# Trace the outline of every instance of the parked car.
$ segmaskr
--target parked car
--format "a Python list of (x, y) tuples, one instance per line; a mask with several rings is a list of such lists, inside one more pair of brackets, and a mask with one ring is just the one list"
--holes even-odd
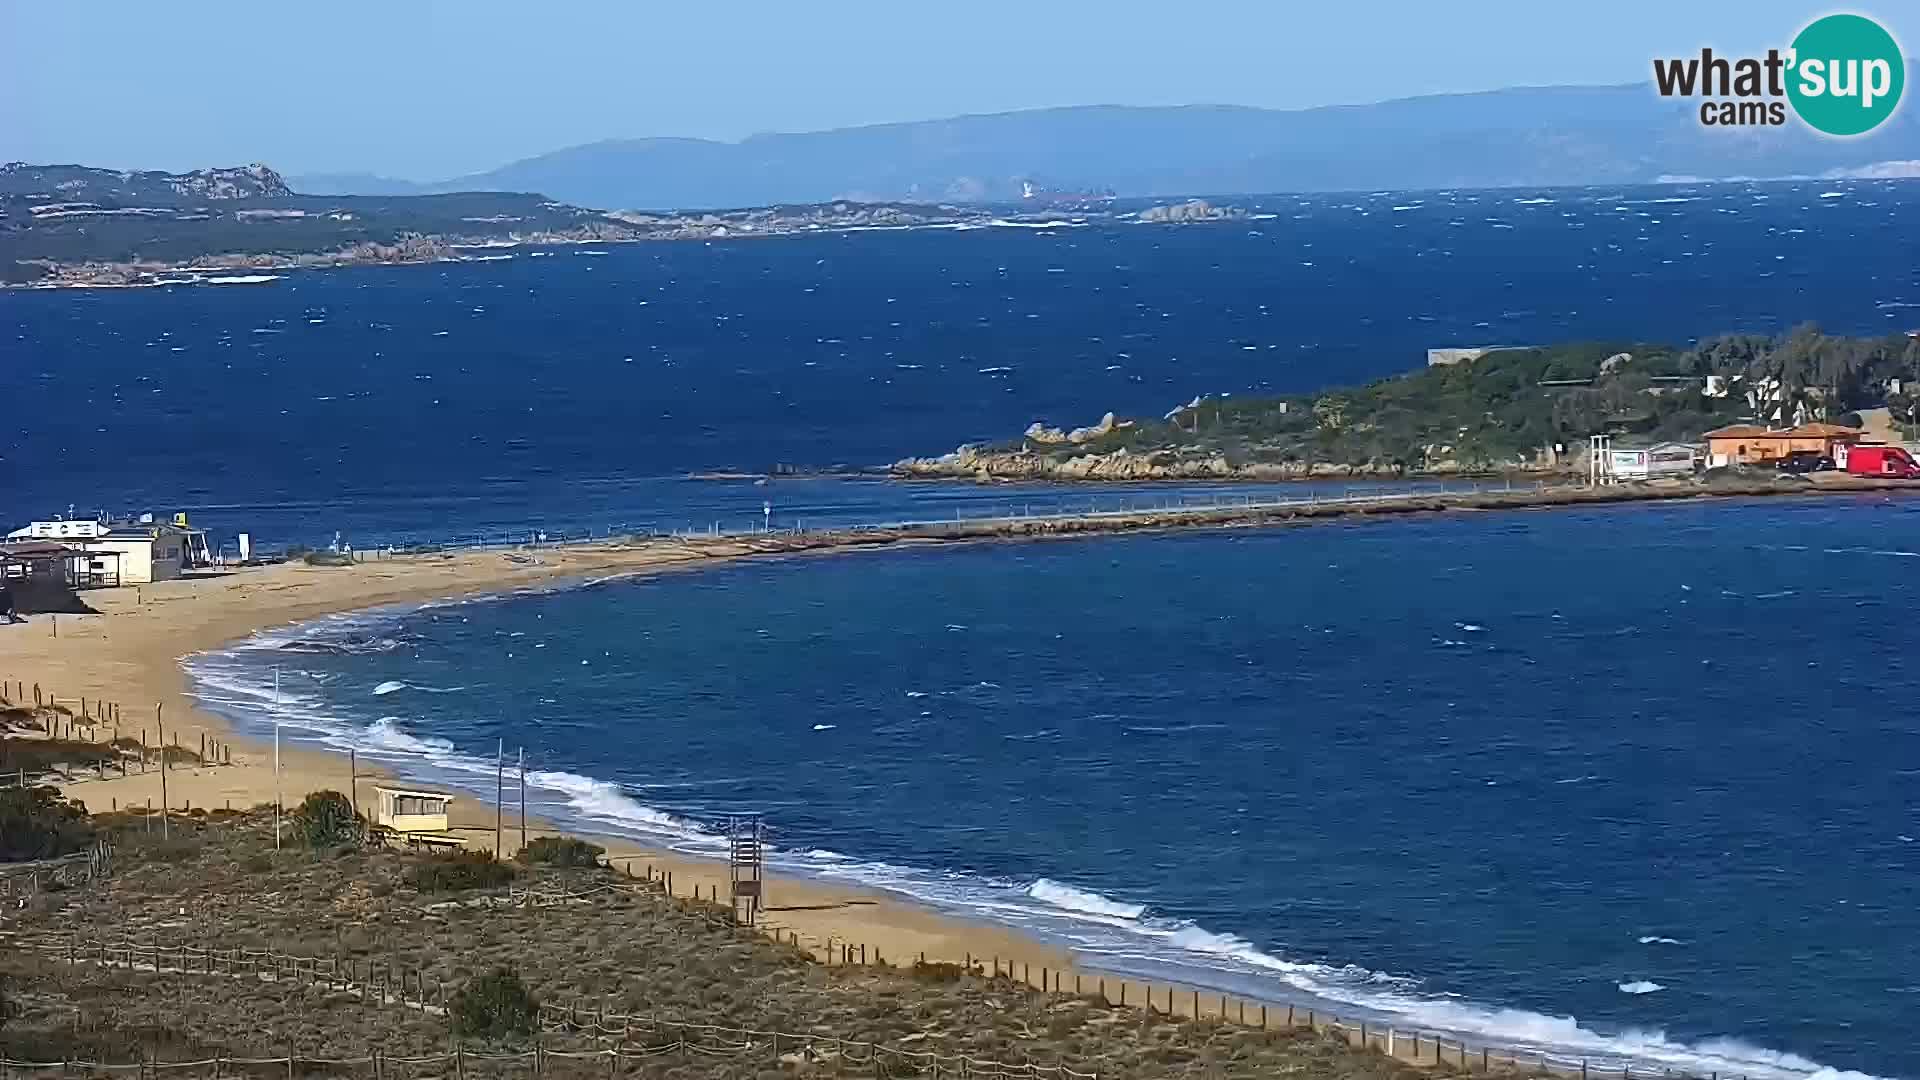
[(1782, 472), (1801, 474), (1833, 470), (1837, 467), (1834, 460), (1816, 451), (1800, 450), (1790, 452), (1775, 462), (1775, 467)]

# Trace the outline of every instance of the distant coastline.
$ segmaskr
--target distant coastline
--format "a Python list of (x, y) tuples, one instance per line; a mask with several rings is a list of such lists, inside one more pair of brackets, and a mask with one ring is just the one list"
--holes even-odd
[(1072, 228), (1100, 221), (1166, 225), (1239, 220), (1246, 212), (1197, 200), (1122, 211), (1106, 199), (1042, 200), (1011, 206), (843, 200), (710, 211), (598, 210), (551, 201), (538, 194), (487, 192), (393, 196), (315, 196), (299, 194), (265, 166), (174, 174), (120, 174), (97, 169), (11, 165), (0, 168), (0, 285), (47, 288), (140, 287), (230, 283), (218, 279), (297, 270), (493, 261), (555, 254), (552, 249), (657, 241), (710, 241), (868, 231)]

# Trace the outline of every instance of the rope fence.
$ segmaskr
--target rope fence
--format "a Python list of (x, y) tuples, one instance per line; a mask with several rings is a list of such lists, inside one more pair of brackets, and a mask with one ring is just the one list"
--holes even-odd
[[(1072, 974), (1073, 995), (1172, 1019), (1234, 1024), (1261, 1031), (1307, 1030), (1336, 1036), (1353, 1048), (1377, 1051), (1408, 1062), (1456, 1068), (1464, 1072), (1551, 1075), (1588, 1080), (1748, 1080), (1733, 1073), (1698, 1074), (1469, 1043), (1457, 1036), (1354, 1019), (1319, 1010), (1147, 985), (1142, 999), (1129, 1001), (1126, 980), (1116, 980), (1117, 1001), (1106, 979)], [(381, 960), (297, 955), (267, 950), (128, 942), (82, 943), (78, 938), (18, 937), (0, 932), (0, 946), (68, 963), (165, 975), (242, 978), (316, 987), (360, 997), (368, 1007), (394, 1006), (437, 1016), (448, 1016), (453, 997), (442, 980)], [(666, 1053), (743, 1053), (761, 1041), (771, 1042), (776, 1062), (787, 1051), (809, 1059), (887, 1066), (918, 1074), (1096, 1080), (1096, 1075), (1058, 1064), (1009, 1063), (805, 1033), (727, 1026), (610, 1011), (605, 1006), (541, 1004), (539, 1027), (615, 1041), (607, 1050), (574, 1053), (574, 1057), (612, 1055), (613, 1061)], [(1066, 972), (1043, 968), (1037, 986), (1030, 970), (1016, 973), (1014, 963), (968, 957), (968, 972), (1021, 984), (1026, 990), (1065, 995)], [(841, 944), (847, 964), (891, 968), (876, 952)], [(566, 1057), (562, 1052), (538, 1050), (509, 1055), (467, 1055), (465, 1060), (531, 1060), (531, 1054)], [(609, 890), (597, 889), (582, 893), (520, 894), (524, 901), (569, 900)], [(261, 1064), (316, 1063), (318, 1058), (257, 1059)], [(57, 1068), (59, 1063), (0, 1062), (16, 1068)], [(167, 1068), (208, 1066), (212, 1061), (147, 1064)], [(636, 1030), (657, 1041), (667, 1032), (672, 1038), (633, 1047)], [(453, 1053), (416, 1060), (447, 1064)], [(349, 1064), (371, 1064), (368, 1058), (336, 1059)]]
[[(1376, 1049), (1403, 1060), (1484, 1071), (1522, 1071), (1593, 1080), (1594, 1076), (1672, 1080), (1748, 1080), (1744, 1074), (1679, 1072), (1610, 1059), (1605, 1061), (1486, 1044), (1474, 1045), (1458, 1035), (1345, 1017), (1322, 1009), (1247, 1000), (1191, 988), (1104, 977), (1025, 963), (967, 954), (961, 967), (966, 973), (1006, 979), (1029, 990), (1097, 999), (1108, 1007), (1133, 1008), (1172, 1019), (1210, 1020), (1264, 1030), (1304, 1029), (1335, 1034), (1357, 1048)], [(360, 996), (371, 1004), (389, 1004), (445, 1016), (449, 1000), (447, 988), (437, 981), (429, 988), (426, 976), (369, 959), (298, 956), (259, 950), (129, 943), (77, 945), (73, 942), (28, 941), (18, 946), (66, 956), (69, 961), (164, 974), (250, 976), (267, 981), (290, 979)], [(630, 857), (617, 870), (640, 885), (603, 884), (578, 892), (509, 888), (507, 897), (460, 902), (532, 907), (585, 902), (598, 895), (644, 888), (715, 905), (714, 909), (693, 911), (713, 925), (735, 925), (717, 886), (677, 893), (671, 870), (656, 871), (650, 862), (636, 875)], [(832, 937), (820, 944), (803, 944), (797, 931), (769, 923), (756, 929), (831, 966), (912, 967), (912, 959), (890, 962), (877, 948)], [(88, 881), (111, 872), (111, 849), (90, 856)], [(0, 683), (0, 706), (25, 694), (25, 683)], [(27, 781), (24, 772), (0, 777), (0, 788)], [(770, 1032), (730, 1028), (743, 1037), (771, 1036)], [(119, 716), (119, 708), (101, 701), (102, 715)], [(16, 888), (0, 879), (0, 895), (12, 895)], [(822, 1038), (779, 1033), (782, 1039)], [(37, 708), (53, 709), (50, 696)], [(11, 940), (0, 931), (0, 944)]]
[[(582, 1034), (614, 1045), (591, 1051), (549, 1050), (537, 1044), (532, 1050), (501, 1054), (476, 1053), (459, 1049), (422, 1057), (376, 1054), (343, 1058), (289, 1056), (261, 1058), (224, 1057), (175, 1062), (101, 1063), (80, 1061), (38, 1062), (0, 1058), (0, 1068), (23, 1071), (43, 1069), (119, 1070), (211, 1068), (271, 1065), (372, 1065), (378, 1077), (381, 1064), (453, 1065), (458, 1071), (468, 1062), (527, 1062), (539, 1073), (544, 1059), (605, 1059), (616, 1072), (619, 1062), (671, 1054), (746, 1055), (765, 1045), (776, 1064), (789, 1054), (808, 1060), (874, 1065), (884, 1075), (932, 1073), (968, 1077), (1098, 1080), (1097, 1075), (1056, 1064), (1010, 1063), (968, 1056), (909, 1050), (878, 1043), (820, 1035), (672, 1020), (649, 1014), (620, 1014), (544, 1003), (537, 1014), (540, 1030)], [(444, 981), (370, 958), (362, 962), (243, 948), (226, 949), (153, 943), (82, 943), (79, 938), (17, 937), (0, 933), (0, 943), (17, 952), (32, 953), (72, 967), (83, 965), (164, 975), (242, 978), (317, 987), (361, 997), (369, 1007), (394, 1006), (446, 1017), (451, 999)]]

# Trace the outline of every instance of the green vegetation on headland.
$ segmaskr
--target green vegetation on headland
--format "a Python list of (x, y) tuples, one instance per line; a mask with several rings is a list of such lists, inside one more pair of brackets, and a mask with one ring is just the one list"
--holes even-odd
[(1210, 477), (1263, 479), (1334, 475), (1566, 470), (1592, 434), (1613, 434), (1618, 445), (1693, 440), (1712, 428), (1738, 422), (1788, 425), (1817, 420), (1858, 424), (1857, 410), (1888, 407), (1894, 422), (1911, 426), (1920, 416), (1920, 342), (1906, 335), (1869, 338), (1833, 336), (1807, 324), (1778, 337), (1735, 333), (1687, 346), (1586, 343), (1500, 350), (1359, 386), (1277, 397), (1198, 399), (1158, 419), (1114, 419), (1069, 432), (1036, 424), (1020, 439), (895, 464), (896, 474), (1004, 479), (1119, 480)]

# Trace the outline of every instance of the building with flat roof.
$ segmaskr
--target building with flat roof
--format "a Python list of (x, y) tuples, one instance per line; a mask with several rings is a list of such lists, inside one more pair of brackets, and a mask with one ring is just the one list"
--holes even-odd
[(50, 541), (61, 544), (85, 557), (75, 568), (80, 579), (98, 584), (141, 584), (178, 578), (190, 568), (213, 565), (204, 531), (189, 527), (185, 514), (177, 514), (171, 522), (158, 522), (150, 514), (133, 521), (112, 521), (105, 518), (37, 520), (8, 534), (10, 540)]
[(1639, 448), (1613, 448), (1608, 450), (1608, 474), (1617, 481), (1640, 481), (1664, 478), (1680, 478), (1692, 476), (1701, 458), (1700, 449), (1690, 444), (1667, 442)]
[(449, 829), (449, 809), (453, 796), (439, 792), (375, 785), (376, 799), (374, 824), (405, 833), (423, 832), (444, 833)]

